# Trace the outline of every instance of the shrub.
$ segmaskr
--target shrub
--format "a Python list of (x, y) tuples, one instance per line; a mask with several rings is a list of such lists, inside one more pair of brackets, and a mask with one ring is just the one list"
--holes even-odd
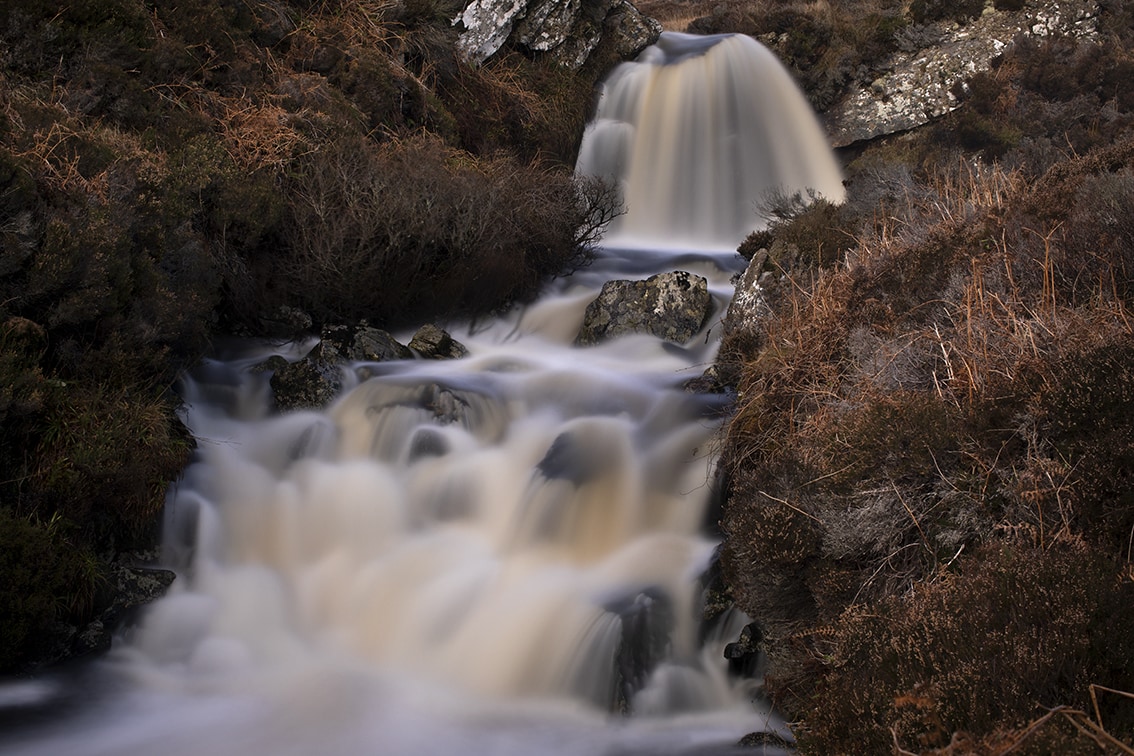
[(340, 144), (308, 157), (296, 174), (288, 235), (289, 250), (282, 264), (276, 296), (307, 308), (319, 320), (405, 321), (431, 313), (480, 313), (535, 294), (544, 279), (583, 263), (589, 253), (587, 233), (611, 214), (610, 202), (586, 204), (586, 197), (568, 173), (521, 164), (504, 156), (482, 160), (448, 148), (432, 138), (415, 138), (378, 147), (364, 141)]

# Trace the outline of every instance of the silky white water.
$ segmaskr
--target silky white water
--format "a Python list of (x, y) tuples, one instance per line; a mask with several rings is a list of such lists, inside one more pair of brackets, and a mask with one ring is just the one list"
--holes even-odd
[(734, 250), (749, 233), (767, 222), (767, 209), (777, 196), (820, 196), (837, 203), (845, 198), (841, 172), (815, 115), (791, 76), (770, 51), (754, 39), (743, 35), (701, 36), (667, 32), (637, 60), (620, 65), (602, 86), (596, 114), (584, 135), (577, 166), (579, 173), (602, 177), (619, 185), (627, 212), (613, 223), (606, 238), (609, 245), (635, 248), (686, 247)]
[[(85, 756), (319, 754), (499, 754), (725, 754), (746, 733), (765, 730), (791, 736), (758, 697), (758, 681), (730, 677), (722, 651), (748, 620), (735, 611), (710, 624), (702, 620), (700, 583), (716, 544), (707, 532), (715, 441), (723, 400), (683, 390), (714, 360), (717, 332), (743, 259), (719, 248), (721, 235), (697, 242), (699, 231), (679, 238), (686, 251), (613, 245), (590, 267), (554, 284), (538, 303), (488, 323), (448, 324), (471, 354), (455, 361), (412, 360), (347, 366), (342, 394), (326, 411), (275, 412), (264, 362), (272, 353), (296, 360), (313, 344), (237, 344), (220, 352), (183, 381), (184, 420), (199, 441), (197, 457), (168, 495), (163, 561), (179, 575), (170, 592), (120, 637), (109, 656), (74, 679), (50, 676), (29, 685), (0, 687), (0, 701), (43, 714), (43, 724), (0, 735), (4, 754)], [(708, 277), (716, 308), (700, 335), (680, 346), (641, 334), (582, 349), (572, 345), (587, 306), (607, 279), (645, 277), (677, 268)], [(617, 231), (624, 243), (635, 225)]]

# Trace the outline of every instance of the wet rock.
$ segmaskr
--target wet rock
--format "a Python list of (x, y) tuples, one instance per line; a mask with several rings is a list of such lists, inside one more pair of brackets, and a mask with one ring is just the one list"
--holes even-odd
[(383, 330), (369, 326), (364, 323), (358, 326), (333, 325), (324, 327), (321, 333), (320, 342), (312, 351), (311, 356), (330, 364), (338, 364), (355, 361), (380, 362), (394, 360), (411, 359), (415, 356), (410, 349), (400, 343), (390, 334)]
[(414, 354), (409, 348), (396, 341), (388, 332), (364, 324), (359, 326), (332, 325), (323, 328), (319, 343), (300, 361), (280, 365), (277, 357), (270, 367), (266, 362), (262, 369), (275, 368), (270, 381), (277, 407), (283, 410), (318, 408), (331, 404), (343, 388), (344, 369), (352, 362), (380, 362), (413, 358)]
[(342, 371), (337, 365), (329, 364), (320, 359), (308, 356), (297, 362), (287, 364), (275, 370), (270, 380), (277, 408), (284, 410), (319, 408), (327, 405), (336, 397), (342, 387)]
[[(175, 573), (165, 569), (137, 566), (131, 563), (144, 555), (129, 553), (121, 556), (112, 564), (106, 594), (100, 601), (101, 611), (91, 620), (81, 627), (57, 622), (50, 632), (54, 637), (51, 651), (43, 661), (48, 664), (107, 651), (111, 648), (113, 636), (124, 623), (128, 623), (140, 608), (164, 596), (176, 578)], [(153, 558), (155, 554), (146, 554), (146, 562)]]
[(633, 696), (643, 688), (656, 667), (668, 654), (674, 622), (673, 609), (667, 597), (661, 591), (650, 590), (644, 591), (621, 603), (606, 607), (609, 611), (618, 614), (622, 623), (622, 637), (615, 659), (616, 680), (612, 710), (626, 714), (631, 713)]
[(410, 349), (427, 359), (459, 359), (468, 355), (468, 350), (464, 345), (453, 339), (449, 333), (434, 325), (430, 324), (421, 327), (414, 335), (408, 345)]
[(657, 20), (642, 15), (632, 3), (623, 1), (616, 4), (607, 17), (605, 23), (606, 35), (615, 40), (616, 50), (621, 59), (627, 60), (632, 59), (646, 48), (657, 41), (662, 31), (662, 26)]
[(954, 90), (976, 73), (989, 70), (993, 61), (1020, 33), (1042, 37), (1059, 35), (1089, 38), (1097, 33), (1098, 4), (1092, 0), (1058, 0), (1037, 6), (1030, 5), (1019, 12), (990, 12), (963, 26), (941, 24), (924, 35), (927, 40), (936, 40), (935, 44), (914, 51), (897, 53), (871, 85), (844, 98), (825, 113), (825, 120), (833, 146), (840, 147), (921, 126), (957, 108), (959, 104)]
[(654, 275), (645, 281), (616, 280), (605, 283), (599, 297), (588, 306), (582, 326), (576, 340), (578, 345), (592, 345), (617, 336), (634, 333), (648, 333), (677, 344), (686, 343), (700, 331), (712, 312), (712, 300), (705, 278), (682, 271)]
[(750, 623), (744, 627), (737, 641), (727, 644), (724, 650), (724, 656), (728, 661), (729, 673), (735, 677), (754, 678), (760, 674), (763, 658), (763, 634), (756, 623)]
[(760, 753), (770, 756), (774, 754), (797, 754), (795, 743), (774, 732), (761, 731), (751, 733), (743, 737), (738, 744), (741, 748), (752, 749), (760, 749)]
[(558, 63), (572, 69), (581, 67), (605, 35), (612, 37), (620, 54), (630, 58), (655, 41), (662, 31), (657, 21), (642, 16), (633, 5), (625, 0), (472, 0), (453, 22), (462, 28), (458, 43), (458, 52), (469, 62), (479, 65), (509, 43), (530, 54), (546, 54)]

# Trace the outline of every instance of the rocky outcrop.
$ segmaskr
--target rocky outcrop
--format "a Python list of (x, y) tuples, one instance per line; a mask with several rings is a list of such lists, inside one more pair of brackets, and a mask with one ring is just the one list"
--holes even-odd
[(113, 634), (125, 623), (129, 623), (138, 609), (155, 601), (165, 594), (175, 579), (175, 573), (169, 570), (145, 566), (139, 566), (138, 562), (151, 563), (156, 559), (156, 551), (123, 554), (109, 564), (109, 575), (104, 590), (106, 603), (93, 619), (84, 626), (74, 626), (60, 622), (52, 629), (55, 639), (53, 649), (45, 661), (49, 663), (105, 652), (111, 648)]
[(615, 280), (605, 283), (598, 297), (587, 308), (582, 326), (576, 340), (577, 345), (593, 345), (614, 337), (634, 333), (648, 333), (670, 342), (684, 345), (699, 332), (712, 313), (712, 300), (705, 278), (681, 271), (655, 275), (644, 281)]
[(572, 69), (581, 68), (605, 34), (611, 36), (621, 57), (631, 57), (656, 40), (662, 29), (657, 21), (642, 16), (628, 0), (472, 0), (453, 22), (462, 28), (458, 43), (458, 51), (469, 62), (479, 64), (491, 57), (508, 42), (529, 53), (548, 55), (558, 63)]
[(1003, 12), (989, 9), (979, 18), (966, 25), (931, 25), (918, 30), (925, 39), (935, 41), (912, 52), (900, 52), (890, 60), (885, 71), (867, 88), (850, 94), (828, 110), (824, 117), (833, 146), (840, 147), (921, 126), (959, 107), (955, 89), (976, 73), (989, 70), (993, 61), (1020, 33), (1042, 37), (1058, 35), (1088, 38), (1096, 34), (1098, 5), (1094, 0), (1056, 0), (1026, 7), (1019, 12)]

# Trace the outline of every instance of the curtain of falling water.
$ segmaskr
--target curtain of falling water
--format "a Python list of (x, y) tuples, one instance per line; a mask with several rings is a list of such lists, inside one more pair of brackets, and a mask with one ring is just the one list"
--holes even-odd
[(614, 223), (606, 240), (613, 246), (735, 249), (747, 234), (767, 220), (759, 214), (771, 195), (813, 192), (835, 203), (844, 200), (841, 172), (814, 113), (791, 77), (770, 51), (745, 35), (697, 36), (667, 32), (635, 62), (622, 64), (603, 85), (596, 114), (584, 136), (577, 167), (579, 173), (604, 177), (619, 183), (628, 212)]

